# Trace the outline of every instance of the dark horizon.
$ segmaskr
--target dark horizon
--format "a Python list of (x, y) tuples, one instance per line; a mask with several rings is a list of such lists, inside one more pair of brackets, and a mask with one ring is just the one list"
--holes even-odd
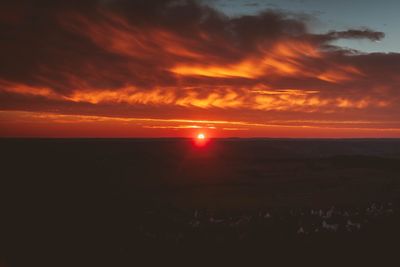
[[(368, 259), (364, 251), (370, 251), (387, 259), (399, 238), (400, 208), (400, 139), (353, 139), (349, 140), (327, 139), (216, 139), (199, 147), (193, 139), (0, 139), (2, 171), (0, 182), (2, 219), (0, 247), (0, 261), (5, 267), (33, 266), (128, 266), (138, 261), (155, 264), (161, 259), (153, 255), (165, 255), (173, 259), (193, 260), (192, 253), (201, 254), (201, 258), (210, 260), (216, 257), (225, 261), (257, 251), (263, 251), (263, 263), (267, 255), (269, 262), (282, 262), (280, 255), (292, 264), (299, 260), (285, 256), (298, 254), (304, 255), (313, 250), (312, 258), (326, 259), (324, 255), (335, 255), (336, 259), (342, 261), (349, 250), (352, 254), (346, 257), (359, 262)], [(210, 258), (210, 253), (219, 253)]]

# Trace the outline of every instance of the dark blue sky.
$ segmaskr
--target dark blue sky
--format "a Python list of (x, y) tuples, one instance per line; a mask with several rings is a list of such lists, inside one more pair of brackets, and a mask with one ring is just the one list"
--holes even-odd
[(228, 15), (254, 14), (266, 9), (279, 9), (294, 12), (304, 13), (313, 15), (316, 19), (311, 26), (314, 31), (342, 30), (350, 28), (358, 28), (367, 27), (374, 30), (385, 32), (386, 36), (381, 42), (372, 42), (365, 40), (348, 40), (340, 41), (341, 45), (367, 52), (400, 52), (400, 21), (399, 17), (400, 5), (400, 1), (396, 0), (383, 0), (379, 1), (373, 0), (338, 0), (334, 1), (316, 0), (205, 0)]

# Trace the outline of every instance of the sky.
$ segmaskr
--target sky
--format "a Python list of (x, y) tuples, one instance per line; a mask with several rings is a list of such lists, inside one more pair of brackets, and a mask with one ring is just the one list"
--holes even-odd
[(400, 9), (400, 2), (391, 1), (241, 0), (156, 0), (138, 1), (120, 0), (52, 1), (48, 0), (28, 1), (3, 0), (0, 6), (0, 137), (191, 137), (203, 132), (210, 137), (339, 138), (365, 138), (400, 137), (400, 97), (398, 85), (400, 81), (399, 21), (395, 12)]
[(338, 44), (365, 52), (400, 52), (400, 48), (398, 44), (400, 43), (400, 21), (398, 17), (398, 10), (400, 10), (400, 2), (396, 0), (386, 0), (382, 1), (370, 0), (337, 0), (333, 1), (319, 0), (209, 0), (207, 3), (230, 16), (251, 15), (256, 15), (262, 10), (267, 8), (290, 12), (301, 13), (311, 15), (313, 20), (310, 24), (314, 32), (322, 32), (334, 29), (339, 30), (345, 30), (349, 28), (365, 28), (365, 27), (379, 31), (385, 32), (385, 38), (377, 42), (370, 42), (363, 40), (338, 40)]

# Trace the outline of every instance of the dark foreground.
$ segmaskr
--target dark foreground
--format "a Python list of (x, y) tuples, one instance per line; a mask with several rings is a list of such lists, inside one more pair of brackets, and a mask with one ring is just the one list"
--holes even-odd
[(180, 139), (140, 140), (19, 140), (2, 139), (0, 143), (1, 151), (1, 199), (0, 266), (135, 266), (139, 261), (168, 263), (171, 259), (190, 260), (188, 267), (199, 261), (209, 265), (210, 256), (218, 256), (223, 266), (241, 256), (246, 267), (248, 261), (257, 257), (267, 264), (276, 261), (297, 263), (301, 258), (335, 261), (343, 265), (342, 260), (360, 262), (376, 255), (378, 265), (395, 255), (400, 235), (400, 140), (244, 140), (238, 139), (214, 140), (204, 147), (197, 147), (189, 140)]

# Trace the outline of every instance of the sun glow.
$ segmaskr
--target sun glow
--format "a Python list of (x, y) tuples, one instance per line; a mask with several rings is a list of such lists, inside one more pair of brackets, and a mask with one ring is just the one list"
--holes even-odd
[(203, 147), (208, 143), (208, 139), (205, 133), (201, 132), (199, 133), (197, 133), (194, 139), (194, 144), (198, 147)]
[(201, 133), (200, 132), (197, 136), (197, 139), (200, 140), (204, 140), (205, 138), (205, 134)]

